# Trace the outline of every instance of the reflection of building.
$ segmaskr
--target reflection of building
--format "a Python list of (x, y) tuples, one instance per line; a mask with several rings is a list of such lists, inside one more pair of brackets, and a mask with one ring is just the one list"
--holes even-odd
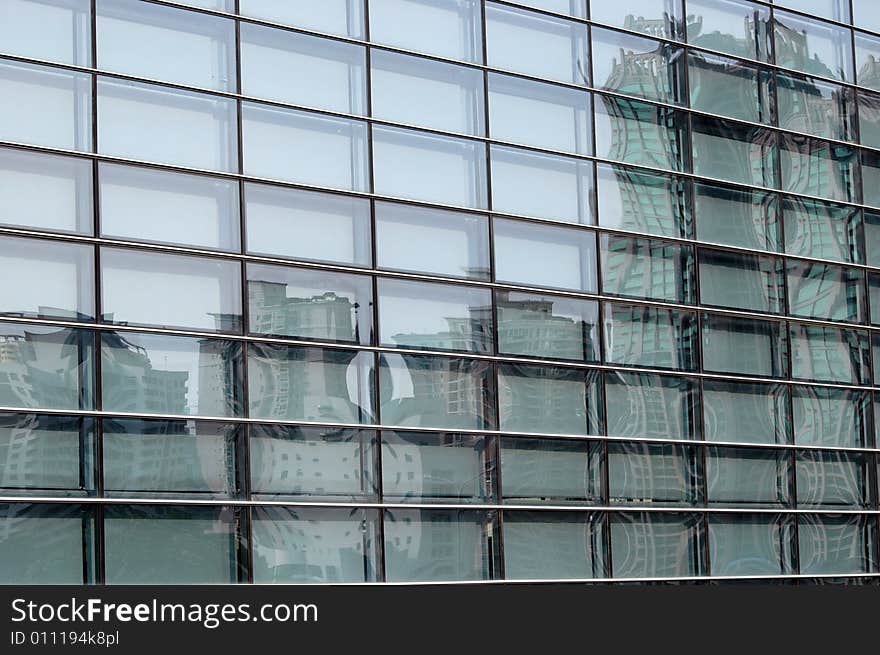
[(264, 281), (250, 281), (248, 285), (250, 309), (250, 324), (253, 331), (265, 334), (293, 334), (298, 337), (358, 342), (360, 338), (357, 320), (358, 304), (345, 297), (330, 291), (309, 297), (288, 297), (286, 293), (287, 284)]
[(79, 407), (84, 379), (90, 369), (89, 359), (91, 352), (89, 334), (69, 329), (20, 329), (16, 326), (8, 326), (0, 336), (0, 405), (31, 407)]

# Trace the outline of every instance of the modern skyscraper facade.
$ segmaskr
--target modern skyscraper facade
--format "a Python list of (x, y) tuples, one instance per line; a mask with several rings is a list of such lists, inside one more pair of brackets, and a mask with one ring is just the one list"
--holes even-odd
[(880, 6), (872, 0), (519, 0), (188, 0), (0, 0), (0, 583), (408, 582), (522, 580), (792, 580), (878, 582), (878, 449), (880, 360)]

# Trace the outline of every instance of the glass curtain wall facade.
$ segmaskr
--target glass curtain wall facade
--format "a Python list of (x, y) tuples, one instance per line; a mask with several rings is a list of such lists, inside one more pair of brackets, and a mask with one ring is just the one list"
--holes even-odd
[(0, 581), (7, 583), (220, 583), (549, 580), (878, 580), (878, 409), (880, 374), (880, 6), (870, 0), (630, 0), (483, 0), (190, 0), (0, 0)]

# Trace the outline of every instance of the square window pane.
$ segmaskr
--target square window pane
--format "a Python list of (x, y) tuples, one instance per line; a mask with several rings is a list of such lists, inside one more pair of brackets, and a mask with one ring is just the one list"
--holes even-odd
[(631, 437), (661, 439), (697, 439), (700, 434), (699, 397), (697, 381), (679, 376), (667, 376), (618, 372), (605, 372), (605, 387), (607, 414), (607, 435), (615, 437)]
[(853, 322), (862, 322), (865, 318), (865, 299), (864, 274), (861, 270), (793, 260), (788, 260), (787, 273), (789, 312), (792, 316), (804, 316), (812, 318)]
[[(875, 90), (880, 90), (880, 79), (878, 79), (877, 59), (880, 52), (880, 38), (875, 36), (855, 31), (855, 65), (858, 84)], [(860, 23), (856, 23), (860, 27), (864, 26)]]
[(865, 391), (799, 385), (791, 387), (795, 443), (800, 445), (862, 448), (868, 446), (868, 435), (870, 395)]
[(693, 172), (698, 175), (744, 184), (774, 188), (778, 187), (777, 172), (777, 151), (776, 134), (771, 131), (717, 119), (695, 116), (693, 120)]
[(874, 0), (851, 0), (853, 12), (852, 20), (853, 24), (862, 27), (876, 31), (880, 31), (880, 12), (877, 11), (878, 8)]
[(701, 52), (691, 52), (688, 56), (688, 81), (690, 88), (690, 106), (696, 110), (746, 121), (770, 124), (773, 118), (771, 104), (770, 72), (742, 62)]
[(574, 512), (522, 511), (505, 511), (503, 527), (505, 580), (555, 580), (600, 578), (605, 577), (604, 559), (605, 545), (602, 515), (597, 513)]
[(699, 47), (720, 51), (731, 55), (769, 62), (770, 44), (770, 29), (769, 8), (744, 0), (687, 0), (688, 18), (686, 22), (688, 42)]
[(785, 191), (847, 202), (857, 202), (859, 189), (859, 177), (858, 154), (855, 149), (791, 134), (782, 134), (780, 144), (781, 188)]
[(478, 63), (482, 62), (481, 15), (481, 4), (479, 0), (371, 0), (369, 4), (370, 36), (372, 41), (444, 57)]
[(827, 515), (802, 515), (798, 517), (798, 535), (800, 570), (801, 574), (816, 574), (821, 575), (836, 574), (867, 573), (877, 571), (877, 562), (875, 553), (877, 536), (875, 517), (863, 515), (831, 514)]
[(692, 222), (690, 195), (690, 182), (684, 178), (640, 171), (619, 166), (597, 164), (597, 184), (598, 218), (599, 226), (664, 236), (687, 238), (691, 236)]
[(776, 9), (774, 13), (774, 24), (775, 64), (809, 74), (813, 74), (846, 82), (853, 82), (852, 55), (852, 45), (850, 32), (847, 28), (789, 13)]
[(796, 454), (797, 499), (799, 507), (822, 506), (850, 507), (855, 508), (868, 506), (871, 496), (868, 462), (874, 459), (868, 460), (865, 454), (854, 454), (842, 452), (805, 450)]
[(811, 78), (790, 75), (778, 71), (776, 77), (778, 119), (780, 127), (825, 138), (851, 141), (855, 141), (855, 95), (851, 89)]
[(702, 320), (703, 370), (755, 376), (784, 377), (787, 372), (787, 349), (784, 324), (779, 322), (704, 314)]
[(599, 239), (602, 275), (602, 289), (605, 294), (626, 297), (656, 299), (689, 304), (694, 301), (694, 257), (692, 247), (646, 239), (638, 239), (601, 233)]
[(675, 504), (693, 504), (699, 501), (701, 483), (697, 466), (696, 452), (693, 448), (676, 444), (659, 444), (616, 442), (608, 442), (609, 504), (634, 504), (657, 503), (666, 505)]
[(744, 247), (759, 250), (778, 250), (780, 241), (778, 211), (779, 203), (776, 194), (762, 191), (755, 191), (704, 183), (694, 183), (697, 238), (703, 241)]
[(862, 242), (858, 209), (847, 206), (786, 196), (782, 204), (785, 239), (785, 252), (790, 254), (838, 261), (859, 263), (862, 259), (860, 253)]
[(278, 2), (278, 0), (239, 0), (239, 11), (242, 16), (247, 16), (310, 30), (360, 39), (363, 35), (363, 0), (323, 0), (319, 2)]
[(779, 313), (783, 310), (784, 296), (783, 259), (699, 248), (698, 253), (700, 285), (700, 302), (705, 305), (710, 305), (769, 313)]
[(709, 505), (726, 507), (787, 507), (790, 503), (790, 479), (792, 464), (792, 457), (789, 450), (777, 450), (766, 448), (734, 448), (708, 447), (706, 453), (706, 471)]
[(91, 58), (90, 17), (90, 0), (6, 0), (0, 8), (0, 43), (4, 52), (15, 55), (83, 66), (88, 66)]
[(790, 327), (792, 370), (792, 376), (796, 379), (816, 380), (849, 384), (867, 384), (869, 379), (870, 357), (868, 335), (863, 332), (811, 325), (800, 325), (792, 323)]
[(500, 442), (500, 463), (504, 501), (516, 504), (600, 504), (602, 500), (602, 472), (604, 457), (603, 447), (600, 442), (575, 439), (519, 438), (502, 438)]
[(703, 411), (705, 430), (705, 439), (709, 441), (755, 443), (788, 443), (792, 428), (788, 413), (789, 387), (780, 384), (742, 383), (707, 379), (703, 381)]
[(624, 365), (694, 370), (696, 366), (695, 352), (696, 320), (695, 314), (645, 306), (608, 303), (603, 306), (604, 316), (605, 362)]
[(871, 151), (863, 150), (861, 153), (861, 168), (862, 200), (864, 204), (876, 207), (880, 206), (880, 153), (876, 153)]
[(708, 518), (709, 558), (713, 575), (783, 575), (793, 573), (792, 548), (794, 541), (792, 516), (757, 514), (734, 515), (726, 514), (709, 514)]
[(858, 107), (859, 142), (863, 145), (875, 148), (880, 148), (880, 96), (863, 92), (859, 92), (857, 97)]
[(701, 557), (700, 516), (692, 514), (641, 512), (629, 514), (612, 514), (610, 519), (611, 547), (613, 568), (612, 575), (617, 578), (672, 577), (698, 575), (701, 568)]

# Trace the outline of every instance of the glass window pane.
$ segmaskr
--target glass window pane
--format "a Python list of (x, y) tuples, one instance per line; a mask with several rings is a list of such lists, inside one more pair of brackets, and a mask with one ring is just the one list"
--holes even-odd
[(105, 332), (102, 336), (102, 393), (103, 409), (112, 411), (217, 417), (239, 415), (242, 394), (241, 383), (241, 343), (226, 340), (150, 334)]
[(373, 423), (373, 355), (368, 352), (279, 345), (262, 343), (251, 343), (248, 352), (248, 374), (249, 416), (260, 419), (344, 423)]
[(880, 213), (864, 210), (863, 214), (864, 224), (864, 248), (866, 255), (866, 264), (876, 267), (880, 266)]
[(778, 4), (823, 18), (846, 23), (850, 22), (849, 0), (774, 0)]
[(372, 282), (369, 277), (324, 271), (247, 263), (247, 274), (249, 333), (367, 344), (372, 343), (373, 332), (372, 323)]
[(792, 517), (759, 514), (745, 515), (708, 514), (709, 558), (713, 575), (780, 575), (793, 573), (792, 546), (794, 542)]
[(251, 492), (259, 498), (268, 500), (297, 499), (311, 501), (347, 501), (376, 498), (375, 450), (376, 435), (372, 431), (342, 428), (327, 428), (269, 424), (249, 426), (249, 452)]
[[(589, 85), (587, 28), (585, 24), (491, 3), (485, 3), (487, 65), (492, 67), (504, 69), (546, 79), (583, 85)], [(533, 56), (539, 52), (541, 57)]]
[[(5, 495), (23, 495), (27, 494), (68, 496), (83, 495), (94, 490), (95, 484), (93, 477), (94, 466), (95, 426), (91, 418), (35, 414), (0, 414), (0, 457), (6, 464), (0, 471), (0, 485)], [(4, 585), (7, 572), (4, 567)]]
[(495, 211), (551, 219), (558, 221), (589, 224), (595, 222), (592, 197), (594, 164), (588, 160), (494, 145), (490, 146), (492, 182), (492, 206)]
[(585, 11), (586, 7), (585, 3), (580, 0), (521, 0), (520, 4), (530, 6), (539, 9), (562, 14), (566, 14), (575, 17), (582, 18), (586, 18)]
[(619, 166), (597, 164), (597, 183), (598, 221), (601, 226), (656, 235), (687, 238), (691, 236), (692, 222), (689, 181), (683, 178), (639, 171)]
[(649, 503), (676, 504), (693, 504), (699, 501), (699, 474), (697, 468), (696, 452), (693, 448), (676, 444), (661, 444), (608, 442), (609, 504), (642, 504)]
[(239, 251), (239, 184), (234, 181), (104, 163), (99, 163), (101, 231), (102, 236), (152, 242), (177, 244), (224, 250)]
[(558, 504), (563, 503), (598, 504), (602, 502), (602, 472), (604, 456), (602, 443), (580, 439), (554, 439), (502, 438), (500, 442), (500, 463), (504, 500), (516, 504)]
[(744, 383), (713, 380), (703, 380), (703, 412), (706, 441), (757, 443), (788, 443), (792, 423), (788, 417), (789, 395), (788, 387), (778, 384)]
[(852, 8), (853, 12), (852, 19), (853, 24), (862, 27), (876, 31), (880, 31), (880, 13), (877, 12), (877, 6), (875, 0), (851, 0)]
[(596, 156), (622, 162), (675, 171), (686, 171), (688, 158), (687, 133), (687, 115), (674, 109), (622, 98), (595, 94), (593, 103), (595, 126)]
[(0, 406), (54, 409), (93, 409), (93, 362), (95, 339), (92, 331), (39, 325), (0, 323)]
[[(372, 132), (373, 137), (375, 193), (403, 198), (411, 198), (450, 205), (477, 208), (487, 208), (486, 146), (483, 142), (439, 136), (402, 129), (374, 126)], [(430, 171), (431, 175), (425, 175), (425, 171)]]
[(240, 263), (234, 261), (163, 254), (111, 248), (101, 248), (101, 260), (103, 321), (114, 323), (195, 329), (228, 332), (240, 332), (242, 327), (241, 274)]
[(642, 32), (652, 36), (663, 37), (675, 39), (682, 38), (681, 8), (680, 3), (663, 0), (629, 0), (625, 3), (616, 3), (605, 0), (589, 0), (590, 10), (590, 19), (596, 22), (624, 28), (633, 31)]
[(799, 507), (815, 506), (864, 507), (868, 505), (870, 497), (868, 460), (865, 454), (854, 454), (842, 452), (804, 450), (796, 454), (797, 498)]
[(867, 334), (853, 330), (840, 330), (833, 328), (811, 325), (790, 324), (790, 331), (792, 367), (792, 376), (797, 379), (818, 380), (851, 384), (868, 384), (870, 354)]
[(591, 154), (592, 144), (590, 119), (591, 97), (589, 93), (551, 84), (542, 83), (511, 76), (490, 73), (488, 77), (490, 133), (494, 139), (555, 150), (580, 154)]
[(0, 103), (0, 140), (82, 151), (92, 151), (91, 123), (92, 119), (91, 75), (29, 64), (0, 60), (0, 97), (16, 100)]
[(495, 271), (497, 280), (543, 287), (570, 289), (589, 292), (596, 292), (596, 237), (590, 231), (495, 218), (494, 223), (494, 239)]
[(105, 511), (105, 574), (107, 584), (227, 584), (237, 581), (238, 516), (232, 508), (157, 506), (140, 505), (130, 506), (109, 505)]
[(0, 287), (0, 313), (17, 315), (31, 318), (44, 317), (64, 318), (81, 321), (94, 321), (94, 249), (93, 245), (1, 236), (0, 241), (0, 276), (8, 281)]
[(696, 46), (719, 51), (739, 57), (768, 61), (770, 52), (769, 7), (742, 0), (687, 0), (688, 18), (686, 22), (688, 42)]
[(820, 319), (859, 322), (864, 320), (865, 304), (864, 273), (860, 270), (794, 260), (789, 260), (787, 264), (787, 276), (789, 307), (789, 313), (794, 316), (803, 316)]
[(694, 259), (692, 247), (646, 239), (638, 239), (601, 233), (599, 239), (602, 275), (602, 289), (605, 294), (637, 298), (645, 298), (685, 303), (692, 303), (694, 299)]
[(859, 92), (857, 98), (858, 110), (859, 142), (864, 145), (874, 148), (880, 148), (880, 96), (863, 92)]
[(378, 566), (377, 540), (378, 536), (378, 518), (376, 510), (337, 508), (254, 507), (253, 512), (253, 568), (254, 582), (259, 584), (284, 583), (376, 582)]
[[(359, 191), (368, 191), (367, 171), (368, 167), (367, 128), (364, 122), (326, 116), (295, 110), (284, 109), (244, 102), (242, 106), (243, 171), (249, 175), (297, 182), (307, 184)], [(289, 153), (306, 153), (310, 156), (292, 157)]]
[(791, 134), (782, 134), (781, 139), (780, 155), (781, 177), (781, 188), (785, 191), (849, 202), (856, 202), (858, 191), (858, 152), (854, 149)]
[(244, 185), (247, 251), (251, 253), (306, 260), (320, 260), (366, 266), (370, 265), (370, 200), (296, 189), (283, 188), (248, 183)]
[(83, 66), (88, 66), (91, 58), (90, 31), (90, 0), (7, 0), (0, 8), (0, 43), (4, 52), (15, 55)]
[(868, 434), (870, 394), (864, 391), (798, 385), (791, 388), (794, 428), (794, 441), (800, 445), (862, 448), (868, 444)]
[(810, 74), (814, 74), (843, 81), (853, 82), (852, 57), (852, 46), (850, 32), (847, 28), (784, 12), (777, 9), (774, 13), (774, 27), (775, 61), (777, 65)]
[(236, 90), (235, 67), (235, 25), (233, 21), (220, 17), (149, 3), (132, 3), (127, 0), (97, 0), (96, 11), (98, 68), (165, 81), (231, 92)]
[(697, 575), (701, 566), (699, 526), (701, 520), (699, 515), (670, 513), (643, 513), (611, 514), (610, 524), (613, 576), (621, 578), (640, 577), (669, 577)]
[(64, 157), (0, 148), (0, 223), (12, 226), (91, 235), (93, 230), (93, 210), (92, 163), (86, 159)]
[(873, 273), (868, 273), (868, 283), (869, 303), (871, 310), (869, 319), (871, 324), (876, 325), (880, 324), (880, 275)]
[(496, 291), (495, 300), (498, 324), (498, 351), (506, 354), (552, 358), (594, 361), (599, 361), (599, 330), (598, 303), (594, 301), (538, 294), (509, 291)]
[(708, 447), (706, 453), (706, 471), (708, 495), (707, 501), (712, 505), (726, 507), (773, 506), (787, 507), (790, 502), (790, 478), (792, 463), (791, 451), (762, 448), (732, 448)]
[(787, 372), (787, 345), (785, 339), (784, 324), (774, 321), (768, 321), (703, 314), (702, 320), (703, 370), (757, 376), (784, 377)]
[[(235, 127), (237, 123), (235, 101), (227, 98), (108, 78), (98, 78), (99, 149), (102, 154), (212, 170), (237, 171), (237, 145), (235, 137)], [(138, 125), (137, 131), (132, 131), (132, 125)]]
[(785, 251), (790, 254), (847, 262), (860, 263), (861, 237), (859, 226), (859, 211), (851, 207), (786, 196), (782, 204), (785, 238)]
[(485, 133), (483, 72), (479, 69), (461, 66), (375, 49), (371, 51), (372, 115), (381, 119), (465, 134), (480, 136)]
[(699, 439), (700, 428), (698, 384), (693, 380), (679, 376), (664, 376), (649, 374), (636, 374), (620, 372), (605, 372), (605, 387), (607, 414), (607, 432), (608, 436), (671, 439)]
[[(0, 504), (0, 558), (3, 562), (3, 585), (53, 584), (77, 585), (94, 582), (93, 542), (94, 526), (92, 510), (75, 504), (54, 505), (18, 503)], [(86, 564), (90, 570), (89, 578), (83, 577)]]
[(694, 174), (745, 184), (774, 188), (778, 187), (777, 174), (777, 153), (776, 134), (770, 131), (713, 118), (694, 116), (692, 136), (693, 142), (693, 170)]
[(365, 48), (357, 45), (241, 22), (241, 91), (243, 95), (353, 114), (366, 114)]
[(490, 277), (488, 218), (483, 215), (446, 211), (408, 205), (383, 202), (375, 202), (377, 252), (377, 264), (381, 268), (423, 272), (441, 275), (486, 280)]
[[(857, 31), (855, 31), (855, 66), (858, 85), (880, 91), (880, 77), (878, 73), (877, 60), (880, 53), (880, 38)], [(860, 27), (865, 26), (860, 23), (855, 23)]]
[(876, 207), (880, 206), (880, 154), (871, 151), (863, 150), (861, 153), (861, 166), (862, 200), (864, 204)]
[(481, 2), (476, 0), (372, 0), (369, 2), (370, 36), (372, 41), (449, 58), (481, 63), (482, 58), (481, 19)]
[(240, 438), (235, 425), (189, 421), (157, 421), (134, 419), (104, 419), (102, 432), (104, 489), (108, 495), (158, 497), (165, 495), (193, 495), (200, 498), (211, 497), (232, 497), (236, 492), (236, 442)]
[(241, 15), (326, 33), (359, 38), (363, 37), (363, 0), (323, 0), (319, 3), (311, 2), (279, 2), (275, 0), (239, 0), (239, 11)]
[(447, 502), (451, 503), (472, 502), (492, 502), (492, 494), (490, 474), (492, 467), (494, 448), (491, 438), (447, 433), (417, 433), (382, 431), (382, 464), (383, 500), (387, 502)]
[(771, 313), (780, 313), (783, 309), (784, 288), (783, 269), (783, 259), (699, 248), (698, 253), (700, 285), (700, 302), (705, 305), (709, 305)]
[(486, 580), (493, 578), (491, 549), (493, 526), (493, 514), (476, 510), (415, 510), (391, 509), (385, 511), (384, 534), (386, 580), (390, 582), (452, 580), (457, 581)]
[(735, 60), (700, 52), (691, 52), (688, 56), (688, 81), (690, 88), (690, 107), (700, 111), (752, 122), (771, 123), (773, 118), (771, 101), (770, 72)]
[(600, 433), (602, 412), (601, 401), (601, 380), (598, 372), (556, 367), (513, 364), (498, 364), (498, 408), (500, 420), (499, 430), (514, 432), (569, 434), (583, 435)]
[(591, 58), (593, 79), (595, 88), (672, 104), (685, 104), (684, 91), (683, 53), (681, 49), (668, 44), (605, 29), (594, 27), (591, 31)]
[(553, 580), (598, 578), (605, 577), (604, 564), (605, 545), (602, 515), (597, 513), (571, 512), (545, 512), (505, 511), (503, 527), (505, 580)]
[(644, 306), (606, 303), (603, 308), (605, 328), (605, 362), (626, 365), (693, 370), (695, 366), (695, 348), (696, 318), (694, 314)]
[(851, 141), (855, 140), (855, 107), (854, 94), (851, 89), (811, 78), (805, 78), (777, 72), (777, 107), (779, 126), (785, 129), (806, 133), (825, 138)]
[(759, 250), (778, 250), (780, 241), (779, 235), (778, 202), (776, 194), (767, 192), (747, 190), (704, 183), (695, 183), (695, 209), (697, 238), (703, 241), (744, 247)]
[(491, 294), (489, 289), (452, 285), (444, 285), (383, 278), (378, 281), (379, 324), (380, 328), (379, 338), (382, 345), (427, 349), (460, 350), (485, 354), (493, 352), (493, 325)]
[(864, 573), (876, 571), (877, 563), (875, 552), (877, 535), (875, 518), (863, 515), (831, 515), (802, 515), (798, 517), (798, 535), (800, 570), (801, 574), (831, 574)]

